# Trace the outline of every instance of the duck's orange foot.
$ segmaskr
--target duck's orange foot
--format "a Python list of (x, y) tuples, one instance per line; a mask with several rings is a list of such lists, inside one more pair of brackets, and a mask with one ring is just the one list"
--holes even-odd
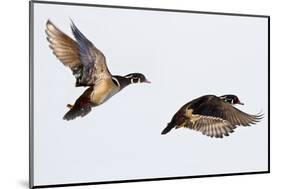
[(71, 109), (71, 107), (72, 109), (74, 105), (68, 104), (67, 103), (67, 107)]

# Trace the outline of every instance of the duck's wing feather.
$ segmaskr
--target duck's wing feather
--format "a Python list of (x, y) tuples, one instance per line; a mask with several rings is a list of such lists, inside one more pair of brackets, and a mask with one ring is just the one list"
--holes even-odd
[(91, 95), (93, 91), (93, 87), (90, 87), (85, 90), (85, 91), (75, 102), (75, 103), (68, 112), (64, 115), (63, 119), (68, 121), (71, 120), (76, 119), (74, 118), (81, 116), (79, 117), (83, 117), (86, 115), (91, 111), (92, 107), (91, 99)]
[(217, 97), (214, 96), (210, 98), (210, 99), (203, 102), (197, 106), (192, 105), (193, 113), (196, 114), (206, 116), (218, 117), (219, 118), (229, 121), (232, 125), (236, 125), (249, 126), (258, 122), (263, 118), (263, 114), (258, 114), (254, 115), (248, 114), (232, 106), (232, 105), (221, 100)]
[(69, 67), (73, 72), (77, 80), (76, 85), (79, 86), (86, 86), (95, 85), (101, 79), (107, 78), (111, 78), (111, 75), (107, 67), (105, 57), (102, 52), (95, 47), (79, 30), (72, 21), (71, 28), (73, 33), (76, 40), (76, 42), (60, 30), (48, 19), (46, 26), (47, 40), (49, 41), (50, 47), (55, 55), (64, 65)]
[(83, 64), (83, 74), (81, 79), (81, 83), (85, 83), (91, 85), (91, 84), (95, 85), (95, 84), (99, 83), (99, 81), (103, 79), (107, 79), (111, 78), (111, 75), (107, 67), (105, 57), (102, 52), (95, 47), (80, 31), (72, 21), (71, 29), (74, 36), (77, 41), (77, 46), (79, 50), (80, 59), (82, 64)]
[(73, 72), (77, 69), (81, 66), (82, 66), (80, 59), (79, 50), (75, 41), (69, 37), (60, 30), (49, 20), (48, 20), (46, 24), (46, 29), (47, 39), (49, 42), (49, 46), (52, 50), (54, 55), (66, 66), (68, 66)]
[(209, 116), (196, 115), (194, 114), (192, 119), (196, 120), (194, 122), (188, 121), (184, 124), (184, 128), (185, 127), (201, 132), (201, 133), (210, 137), (223, 138), (223, 136), (228, 136), (230, 132), (231, 133), (235, 131), (233, 130), (237, 127), (234, 125), (233, 125), (228, 121), (220, 118)]

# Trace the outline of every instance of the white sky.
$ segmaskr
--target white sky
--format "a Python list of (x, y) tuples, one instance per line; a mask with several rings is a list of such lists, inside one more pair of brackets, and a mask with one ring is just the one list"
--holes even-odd
[[(255, 171), (267, 170), (267, 81), (267, 19), (263, 18), (224, 16), (200, 14), (163, 12), (55, 5), (35, 4), (34, 48), (35, 92), (34, 105), (35, 109), (34, 146), (35, 185), (104, 181), (198, 175)], [(45, 24), (48, 18), (67, 34), (71, 35), (69, 18), (73, 19), (79, 29), (106, 55), (109, 68), (112, 74), (123, 75), (134, 72), (142, 72), (153, 83), (147, 84), (131, 85), (102, 105), (96, 108), (87, 116), (68, 122), (61, 119), (67, 110), (66, 104), (71, 103), (86, 89), (74, 87), (75, 80), (70, 71), (55, 58), (48, 46), (45, 33)], [(264, 119), (256, 125), (246, 128), (241, 127), (228, 137), (221, 140), (209, 138), (200, 133), (187, 129), (173, 130), (165, 136), (159, 135), (177, 110), (188, 101), (206, 94), (224, 95), (222, 94), (237, 94), (245, 105), (237, 107), (248, 113), (257, 113), (262, 110), (265, 115)]]

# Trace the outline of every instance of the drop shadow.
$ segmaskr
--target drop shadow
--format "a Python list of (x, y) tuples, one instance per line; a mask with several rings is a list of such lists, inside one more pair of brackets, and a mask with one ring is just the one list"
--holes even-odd
[(25, 180), (20, 180), (22, 181), (18, 181), (19, 185), (26, 188), (29, 188), (29, 182)]

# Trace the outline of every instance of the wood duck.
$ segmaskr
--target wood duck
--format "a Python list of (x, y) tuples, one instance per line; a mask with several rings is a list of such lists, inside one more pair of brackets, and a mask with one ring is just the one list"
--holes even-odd
[(68, 120), (72, 120), (79, 116), (83, 117), (89, 113), (93, 107), (100, 105), (127, 86), (134, 83), (150, 83), (142, 73), (132, 73), (125, 76), (111, 75), (106, 64), (106, 59), (102, 52), (93, 45), (79, 30), (71, 20), (71, 29), (75, 39), (75, 41), (60, 30), (48, 19), (46, 26), (47, 39), (49, 42), (49, 46), (52, 50), (54, 55), (66, 66), (70, 68), (76, 79), (76, 87), (85, 86), (83, 87), (88, 87), (82, 95), (75, 101), (74, 105), (67, 105), (71, 109), (64, 115), (63, 119)]
[(223, 138), (223, 136), (227, 136), (235, 130), (236, 126), (249, 126), (258, 122), (262, 119), (263, 115), (262, 114), (252, 115), (243, 112), (232, 106), (236, 104), (244, 105), (237, 96), (233, 95), (224, 95), (219, 97), (212, 95), (205, 95), (189, 102), (180, 108), (177, 112), (173, 117), (170, 123), (168, 123), (167, 127), (162, 131), (161, 135), (167, 134), (171, 129), (175, 128), (175, 129), (183, 127), (184, 128), (189, 128), (200, 132), (204, 135), (206, 135), (210, 137)]

